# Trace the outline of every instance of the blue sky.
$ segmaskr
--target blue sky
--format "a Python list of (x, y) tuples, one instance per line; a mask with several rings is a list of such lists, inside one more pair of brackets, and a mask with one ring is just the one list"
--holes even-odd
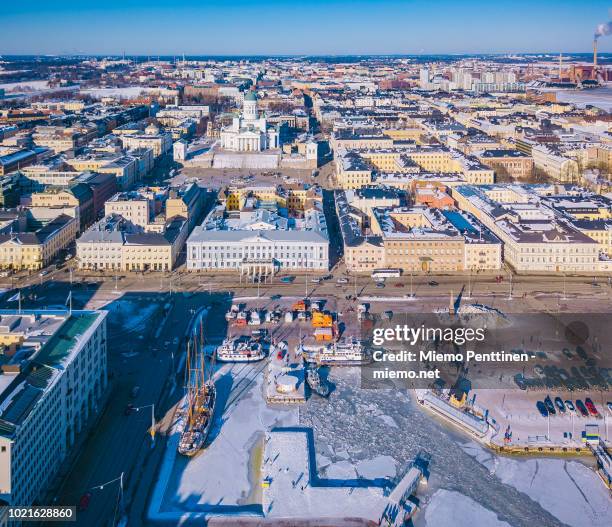
[[(405, 0), (378, 1), (372, 0), (296, 0), (290, 1), (268, 0), (199, 0), (121, 0), (94, 1), (82, 0), (0, 0), (0, 54), (33, 53), (62, 54), (66, 53), (133, 54), (330, 54), (390, 53), (409, 54), (426, 53), (581, 52), (591, 51), (594, 26), (608, 20), (612, 1), (520, 0), (455, 0), (451, 1)], [(612, 36), (600, 40), (600, 51), (612, 51)]]

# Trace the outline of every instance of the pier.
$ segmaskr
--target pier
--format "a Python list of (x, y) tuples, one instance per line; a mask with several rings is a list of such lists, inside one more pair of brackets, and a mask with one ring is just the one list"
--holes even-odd
[(612, 491), (612, 457), (603, 440), (599, 439), (598, 443), (588, 443), (588, 447), (595, 457), (597, 461), (598, 473), (606, 486)]

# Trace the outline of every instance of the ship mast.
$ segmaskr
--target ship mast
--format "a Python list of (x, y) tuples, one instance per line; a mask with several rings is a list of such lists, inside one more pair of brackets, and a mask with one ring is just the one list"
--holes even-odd
[(191, 351), (190, 342), (188, 339), (187, 346), (187, 362), (186, 367), (187, 389), (187, 402), (188, 406), (187, 423), (187, 428), (190, 428), (192, 426), (193, 414), (193, 393), (192, 389), (191, 366)]

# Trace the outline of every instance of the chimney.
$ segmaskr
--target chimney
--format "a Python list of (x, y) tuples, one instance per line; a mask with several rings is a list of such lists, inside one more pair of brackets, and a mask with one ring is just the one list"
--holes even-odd
[(595, 71), (597, 68), (597, 39), (594, 39), (593, 44), (593, 65)]

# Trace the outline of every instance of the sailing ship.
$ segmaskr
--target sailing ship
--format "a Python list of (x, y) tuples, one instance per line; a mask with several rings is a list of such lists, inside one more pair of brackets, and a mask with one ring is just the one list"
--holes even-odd
[(216, 398), (216, 388), (212, 378), (213, 364), (210, 364), (207, 372), (204, 353), (204, 342), (202, 328), (200, 323), (200, 337), (198, 343), (195, 338), (189, 341), (187, 345), (187, 356), (185, 376), (185, 409), (183, 417), (184, 425), (179, 441), (178, 452), (183, 455), (192, 456), (196, 454), (203, 448), (212, 424)]

